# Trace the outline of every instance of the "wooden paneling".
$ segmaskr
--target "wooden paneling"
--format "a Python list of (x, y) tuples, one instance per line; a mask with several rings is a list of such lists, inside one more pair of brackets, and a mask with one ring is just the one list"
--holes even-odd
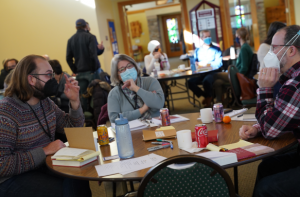
[(142, 9), (141, 10), (129, 11), (128, 10), (127, 15), (132, 14), (141, 13), (149, 10), (153, 10), (163, 8), (177, 6), (181, 5), (179, 4), (171, 4), (173, 5), (158, 6), (154, 8)]
[(221, 20), (222, 28), (223, 32), (222, 33), (223, 35), (224, 49), (230, 48), (229, 47), (234, 44), (233, 41), (232, 30), (230, 21), (229, 5), (228, 0), (221, 0), (219, 1), (220, 3)]
[(250, 3), (251, 10), (252, 26), (253, 35), (254, 45), (254, 50), (257, 51), (258, 51), (258, 49), (260, 45), (260, 39), (258, 27), (258, 22), (257, 18), (256, 5), (255, 0), (251, 0)]
[[(188, 14), (189, 11), (187, 10), (186, 1), (187, 0), (181, 0), (182, 15), (184, 23), (185, 28), (184, 29), (189, 32), (192, 33), (191, 31), (189, 19)], [(186, 43), (186, 47), (187, 51), (189, 50), (193, 50), (193, 45), (191, 44)]]
[(286, 12), (286, 19), (287, 25), (294, 25), (296, 24), (295, 15), (294, 0), (285, 0), (285, 7), (286, 7), (288, 12)]

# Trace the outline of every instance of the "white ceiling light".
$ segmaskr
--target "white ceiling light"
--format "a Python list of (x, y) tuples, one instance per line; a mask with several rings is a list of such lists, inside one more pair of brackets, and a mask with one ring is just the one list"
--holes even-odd
[(80, 0), (81, 3), (85, 5), (94, 9), (95, 9), (95, 1), (93, 0)]

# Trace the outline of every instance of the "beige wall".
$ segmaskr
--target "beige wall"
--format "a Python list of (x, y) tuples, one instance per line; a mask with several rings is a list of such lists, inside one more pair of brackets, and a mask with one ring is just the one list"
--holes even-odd
[(130, 29), (130, 32), (131, 44), (133, 45), (137, 45), (142, 46), (143, 52), (145, 54), (149, 53), (148, 52), (147, 46), (150, 41), (148, 24), (145, 12), (141, 12), (143, 13), (129, 14), (128, 17), (128, 24), (130, 25), (131, 22), (136, 21), (140, 22), (141, 24), (142, 29), (142, 33), (140, 37), (132, 38), (132, 34)]
[(0, 14), (0, 18), (2, 18), (2, 25), (0, 40), (1, 45), (0, 52), (0, 59), (1, 61), (6, 58), (16, 58), (19, 60), (25, 56), (31, 54), (48, 54), (53, 59), (58, 59), (62, 65), (64, 71), (71, 73), (71, 71), (65, 59), (66, 53), (67, 40), (76, 32), (75, 25), (75, 21), (80, 18), (83, 18), (88, 21), (92, 29), (90, 32), (97, 36), (99, 42), (100, 42), (95, 10), (77, 1), (73, 0), (1, 0), (0, 3), (1, 10)]
[(279, 4), (279, 0), (264, 0), (264, 7), (266, 8), (267, 7), (278, 6)]
[(294, 4), (295, 14), (295, 20), (297, 25), (300, 25), (300, 12), (297, 12), (297, 9), (295, 8), (299, 8), (300, 4), (300, 1), (298, 0), (294, 0)]

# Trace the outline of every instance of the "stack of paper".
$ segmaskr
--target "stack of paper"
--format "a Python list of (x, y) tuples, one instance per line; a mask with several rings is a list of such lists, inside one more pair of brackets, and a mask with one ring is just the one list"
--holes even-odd
[(144, 141), (156, 139), (165, 138), (175, 138), (176, 136), (176, 131), (174, 127), (172, 126), (164, 126), (166, 127), (162, 127), (155, 129), (157, 130), (143, 130), (143, 139)]
[(218, 152), (212, 151), (208, 151), (210, 152), (201, 153), (196, 155), (201, 156), (210, 159), (222, 166), (222, 165), (226, 165), (228, 164), (237, 162), (237, 155), (234, 153)]
[(94, 161), (97, 160), (97, 156), (101, 153), (98, 151), (90, 150), (86, 149), (82, 149), (65, 147), (58, 151), (51, 157), (53, 165), (76, 167), (79, 167), (85, 165)]
[(96, 165), (95, 167), (97, 172), (100, 177), (119, 173), (123, 175), (126, 174), (137, 171), (154, 166), (154, 165), (167, 158), (151, 153), (153, 154), (146, 155), (141, 157), (124, 160), (118, 161), (120, 162), (116, 162), (100, 165)]
[[(173, 123), (185, 121), (189, 120), (189, 119), (180, 115), (176, 115), (178, 114), (174, 115), (170, 115), (170, 122)], [(152, 122), (153, 122), (158, 125), (159, 125), (163, 124), (161, 123), (161, 119), (159, 118), (152, 118)]]
[[(137, 120), (129, 121), (128, 123), (131, 131), (143, 129), (148, 127), (148, 124), (144, 123), (138, 119)], [(112, 128), (116, 129), (115, 128), (115, 123), (111, 123)]]

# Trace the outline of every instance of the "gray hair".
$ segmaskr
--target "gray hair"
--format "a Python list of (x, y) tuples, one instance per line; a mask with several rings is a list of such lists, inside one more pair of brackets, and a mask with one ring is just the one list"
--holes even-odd
[(202, 39), (204, 35), (202, 34), (206, 33), (210, 33), (210, 31), (208, 30), (204, 30), (200, 31), (200, 38)]
[[(300, 30), (300, 26), (296, 25), (290, 25), (292, 26), (283, 27), (285, 28), (279, 30), (277, 31), (285, 30), (286, 33), (284, 39), (284, 44), (287, 44)], [(300, 50), (300, 37), (298, 37), (292, 45), (296, 47), (299, 54)], [(293, 42), (288, 43), (290, 44)]]
[(117, 54), (112, 58), (111, 65), (111, 85), (116, 86), (120, 84), (120, 81), (118, 77), (118, 64), (119, 62), (124, 60), (129, 62), (134, 65), (134, 66), (137, 71), (139, 77), (141, 74), (141, 72), (136, 63), (132, 58), (124, 54)]

